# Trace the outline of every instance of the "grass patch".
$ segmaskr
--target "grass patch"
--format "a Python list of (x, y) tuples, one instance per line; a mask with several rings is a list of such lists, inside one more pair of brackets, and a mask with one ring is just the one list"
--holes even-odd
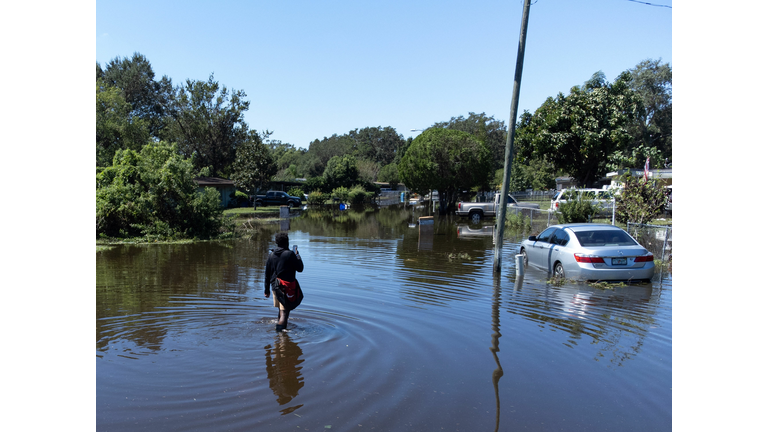
[(249, 215), (254, 215), (258, 216), (263, 215), (279, 214), (280, 207), (276, 206), (271, 207), (259, 207), (255, 209), (250, 207), (245, 207), (225, 209), (223, 213), (226, 216), (237, 216), (239, 217)]

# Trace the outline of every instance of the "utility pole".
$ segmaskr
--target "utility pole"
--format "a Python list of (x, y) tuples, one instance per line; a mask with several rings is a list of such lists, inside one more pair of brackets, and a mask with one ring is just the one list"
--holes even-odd
[(518, 49), (513, 91), (505, 153), (505, 163), (503, 180), (501, 193), (497, 215), (494, 253), (493, 272), (501, 272), (501, 253), (503, 244), (504, 228), (507, 206), (507, 196), (509, 192), (509, 185), (513, 155), (513, 147), (519, 98), (520, 86), (522, 75), (524, 55), (530, 5), (530, 0), (525, 0), (524, 5)]

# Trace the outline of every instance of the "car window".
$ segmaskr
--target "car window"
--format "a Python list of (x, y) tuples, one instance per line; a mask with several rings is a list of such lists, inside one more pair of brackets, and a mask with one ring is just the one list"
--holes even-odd
[(583, 231), (575, 232), (578, 242), (583, 246), (603, 246), (607, 245), (614, 246), (628, 246), (637, 244), (632, 237), (622, 230), (597, 230), (593, 231)]
[(556, 230), (556, 228), (552, 227), (548, 228), (543, 232), (537, 236), (537, 241), (549, 242), (548, 241), (551, 236)]
[(564, 246), (568, 243), (569, 239), (569, 237), (567, 233), (563, 230), (562, 229), (558, 229), (554, 234), (550, 240), (550, 244), (551, 243), (558, 245)]

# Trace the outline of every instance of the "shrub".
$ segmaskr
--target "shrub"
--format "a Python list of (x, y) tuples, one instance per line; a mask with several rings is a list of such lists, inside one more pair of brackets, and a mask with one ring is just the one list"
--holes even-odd
[(348, 196), (349, 200), (352, 204), (362, 204), (366, 202), (370, 202), (373, 198), (375, 196), (375, 192), (369, 192), (364, 189), (362, 185), (356, 185), (348, 192)]
[(318, 190), (316, 190), (309, 193), (308, 204), (313, 205), (319, 205), (325, 203), (325, 201), (329, 198), (324, 193)]
[(635, 177), (630, 177), (625, 180), (623, 191), (616, 197), (616, 217), (619, 222), (624, 223), (628, 222), (645, 223), (661, 215), (668, 201), (668, 197), (661, 183), (654, 180), (646, 180)]
[(507, 212), (506, 217), (505, 224), (505, 228), (510, 230), (513, 232), (531, 232), (532, 222), (530, 217), (526, 217), (523, 213), (517, 213)]
[(290, 195), (293, 196), (298, 197), (302, 200), (304, 200), (304, 192), (301, 188), (297, 187), (292, 187), (286, 192)]
[(349, 198), (349, 189), (345, 187), (341, 186), (334, 189), (333, 189), (332, 193), (332, 197), (341, 201), (342, 202), (347, 202)]
[(197, 192), (197, 186), (193, 181), (193, 166), (191, 160), (180, 157), (176, 144), (158, 142), (147, 144), (138, 152), (131, 150), (118, 150), (111, 165), (96, 175), (96, 196), (97, 236), (124, 237), (147, 236), (170, 238), (208, 238), (217, 236), (222, 225), (219, 193), (214, 188), (207, 188), (202, 192)]
[(589, 198), (582, 199), (581, 193), (573, 199), (571, 199), (565, 203), (561, 204), (557, 213), (557, 218), (560, 223), (569, 223), (590, 222), (593, 217), (599, 212), (600, 208), (597, 206), (592, 204)]

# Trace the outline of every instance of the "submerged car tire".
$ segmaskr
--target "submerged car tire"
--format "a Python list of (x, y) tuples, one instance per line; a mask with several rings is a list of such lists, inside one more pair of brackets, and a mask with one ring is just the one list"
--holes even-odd
[(557, 262), (554, 267), (554, 276), (558, 278), (565, 278), (565, 275), (563, 267), (561, 263)]
[(528, 259), (527, 252), (524, 250), (526, 249), (521, 249), (521, 253), (523, 256), (523, 262), (525, 267), (529, 266), (528, 265)]
[(296, 204), (292, 201), (289, 201), (291, 202), (288, 202), (287, 207), (288, 205), (289, 209), (292, 209), (295, 205)]
[(479, 224), (482, 219), (482, 213), (478, 212), (471, 212), (469, 216), (471, 222), (475, 224)]

